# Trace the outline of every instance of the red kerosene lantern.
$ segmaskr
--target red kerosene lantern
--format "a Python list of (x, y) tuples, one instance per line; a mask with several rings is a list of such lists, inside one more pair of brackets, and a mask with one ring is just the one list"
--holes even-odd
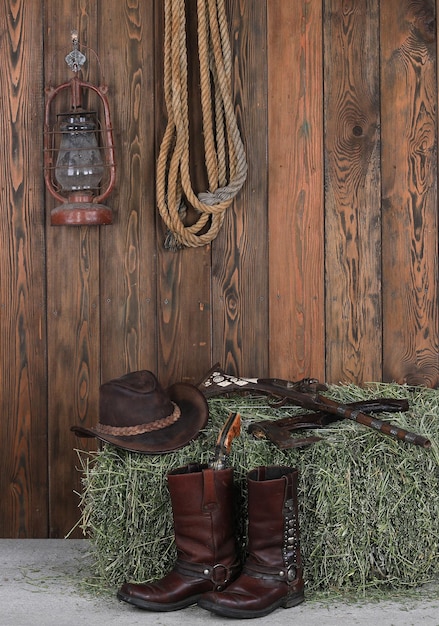
[[(51, 211), (51, 225), (103, 225), (112, 223), (112, 210), (101, 203), (111, 194), (115, 184), (115, 163), (112, 127), (106, 85), (96, 86), (79, 78), (79, 73), (86, 60), (85, 55), (78, 48), (78, 31), (72, 31), (73, 50), (64, 58), (74, 74), (71, 80), (56, 87), (48, 87), (45, 113), (44, 146), (45, 181), (49, 191), (61, 204)], [(70, 92), (70, 110), (62, 112), (57, 112), (60, 102), (66, 99), (61, 95)], [(92, 101), (95, 110), (87, 110), (82, 107), (85, 99)]]

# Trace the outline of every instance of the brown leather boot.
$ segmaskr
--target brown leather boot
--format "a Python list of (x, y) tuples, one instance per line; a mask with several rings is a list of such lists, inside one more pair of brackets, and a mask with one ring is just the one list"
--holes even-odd
[(298, 472), (294, 468), (273, 466), (257, 468), (248, 473), (248, 553), (241, 576), (222, 593), (210, 592), (204, 594), (198, 602), (199, 606), (221, 616), (236, 618), (254, 618), (266, 616), (278, 607), (290, 608), (304, 601), (304, 588), (300, 553), (297, 496), (297, 484)]
[(207, 465), (192, 464), (170, 472), (167, 477), (173, 512), (174, 529), (177, 552), (177, 560), (172, 571), (162, 579), (148, 584), (125, 583), (118, 592), (118, 598), (141, 608), (153, 611), (171, 611), (181, 609), (197, 602), (201, 595), (207, 591), (223, 589), (240, 574), (240, 566), (235, 549), (233, 510), (233, 469), (216, 470), (208, 469)]

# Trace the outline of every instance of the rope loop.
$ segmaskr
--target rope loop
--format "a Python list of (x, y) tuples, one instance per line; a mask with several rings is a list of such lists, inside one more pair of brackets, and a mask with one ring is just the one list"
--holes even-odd
[[(160, 214), (168, 230), (164, 247), (175, 250), (185, 247), (196, 247), (208, 244), (217, 236), (224, 220), (225, 212), (241, 189), (247, 177), (247, 161), (235, 114), (231, 92), (232, 58), (224, 0), (197, 0), (198, 38), (198, 55), (200, 70), (200, 88), (205, 160), (209, 190), (196, 194), (192, 185), (190, 171), (188, 80), (186, 34), (186, 11), (185, 0), (165, 0), (164, 71), (164, 95), (168, 119), (157, 162), (157, 201)], [(197, 217), (195, 224), (186, 225), (187, 206), (194, 207)]]

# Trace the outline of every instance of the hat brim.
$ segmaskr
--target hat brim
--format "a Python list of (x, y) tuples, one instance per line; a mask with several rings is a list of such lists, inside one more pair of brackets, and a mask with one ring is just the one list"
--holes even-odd
[(203, 394), (193, 385), (186, 383), (176, 383), (167, 389), (168, 396), (181, 409), (181, 416), (175, 423), (162, 429), (140, 435), (130, 436), (118, 436), (103, 434), (94, 427), (88, 428), (76, 426), (70, 428), (78, 437), (94, 437), (104, 442), (129, 451), (147, 454), (160, 454), (174, 451), (180, 449), (196, 438), (201, 430), (207, 425), (209, 411), (207, 402)]

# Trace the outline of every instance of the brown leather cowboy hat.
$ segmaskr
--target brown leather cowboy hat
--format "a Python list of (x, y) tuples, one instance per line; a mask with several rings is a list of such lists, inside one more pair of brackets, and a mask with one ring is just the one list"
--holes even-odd
[(105, 442), (130, 451), (151, 454), (159, 454), (179, 449), (198, 436), (200, 430), (206, 425), (208, 418), (208, 406), (204, 395), (193, 385), (186, 383), (175, 383), (165, 391), (152, 372), (145, 370), (129, 373), (119, 378), (108, 381), (100, 386), (99, 409), (99, 422), (95, 427), (87, 428), (80, 426), (74, 426), (70, 429), (79, 437), (95, 437)]

